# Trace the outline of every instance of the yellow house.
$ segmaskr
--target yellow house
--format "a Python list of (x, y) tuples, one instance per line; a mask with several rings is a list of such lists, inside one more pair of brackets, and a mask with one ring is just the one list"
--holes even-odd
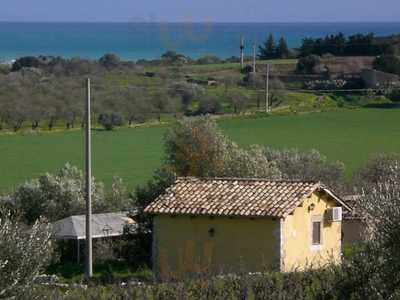
[(350, 209), (341, 199), (320, 183), (291, 181), (271, 181), (259, 179), (215, 178), (210, 179), (178, 178), (173, 186), (146, 208), (146, 212), (153, 215), (153, 269), (159, 278), (181, 277), (189, 273), (208, 272), (216, 273), (257, 272), (271, 267), (285, 272), (308, 267), (319, 267), (331, 262), (341, 262), (341, 221), (342, 209)]

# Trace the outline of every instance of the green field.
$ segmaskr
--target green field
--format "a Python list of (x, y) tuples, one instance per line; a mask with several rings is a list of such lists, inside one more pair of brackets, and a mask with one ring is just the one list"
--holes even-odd
[[(240, 145), (259, 144), (280, 148), (285, 147), (295, 147), (301, 149), (316, 148), (333, 160), (342, 160), (346, 165), (348, 174), (365, 163), (370, 155), (379, 152), (400, 152), (400, 109), (360, 109), (286, 116), (236, 118), (220, 120), (220, 127)], [(166, 126), (141, 128), (122, 128), (113, 132), (101, 131), (93, 131), (93, 157), (94, 177), (109, 184), (115, 175), (121, 176), (131, 188), (143, 182), (151, 176), (152, 171), (160, 165), (162, 158), (162, 141)], [(68, 162), (83, 168), (83, 134), (79, 131), (72, 131), (34, 135), (20, 135), (0, 136), (0, 191), (6, 191), (25, 180), (35, 177), (47, 171), (53, 171)]]

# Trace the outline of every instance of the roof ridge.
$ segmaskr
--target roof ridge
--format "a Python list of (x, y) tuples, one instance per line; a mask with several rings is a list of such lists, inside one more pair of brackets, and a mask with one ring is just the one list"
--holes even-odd
[(177, 177), (176, 181), (182, 180), (191, 181), (213, 181), (211, 180), (218, 181), (254, 181), (271, 182), (275, 182), (296, 183), (304, 183), (317, 184), (321, 184), (321, 182), (316, 180), (310, 180), (292, 179), (294, 180), (288, 179), (270, 179), (266, 178), (246, 177), (202, 177), (184, 176), (180, 176), (182, 177)]

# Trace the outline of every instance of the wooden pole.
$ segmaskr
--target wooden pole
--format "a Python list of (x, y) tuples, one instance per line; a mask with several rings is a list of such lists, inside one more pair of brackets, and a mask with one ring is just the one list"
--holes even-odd
[(92, 255), (92, 240), (91, 221), (92, 217), (91, 192), (91, 117), (91, 108), (90, 104), (91, 92), (91, 83), (89, 77), (86, 82), (86, 130), (85, 141), (86, 159), (85, 163), (86, 167), (85, 169), (86, 180), (85, 185), (86, 183), (86, 271), (86, 278), (89, 279), (93, 276)]

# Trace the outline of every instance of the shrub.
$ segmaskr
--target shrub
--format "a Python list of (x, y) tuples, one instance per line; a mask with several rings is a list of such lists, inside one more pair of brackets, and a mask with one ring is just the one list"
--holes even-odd
[(113, 68), (118, 67), (121, 62), (120, 58), (117, 55), (108, 53), (109, 54), (106, 54), (99, 59), (99, 64), (105, 67), (110, 69)]
[(299, 73), (303, 74), (307, 74), (314, 73), (315, 68), (321, 64), (321, 60), (319, 56), (315, 55), (308, 55), (310, 56), (303, 57), (299, 59), (297, 64), (296, 71)]
[(392, 101), (395, 102), (400, 102), (400, 90), (398, 89), (392, 89), (394, 90), (390, 90), (389, 93), (385, 96), (388, 98)]
[(203, 96), (200, 100), (198, 108), (195, 114), (198, 115), (216, 114), (221, 112), (222, 108), (222, 107), (219, 101), (216, 97), (208, 96)]
[(400, 75), (400, 57), (395, 55), (381, 55), (376, 58), (374, 62), (374, 68), (380, 71), (385, 72), (391, 73), (395, 74)]
[(24, 68), (30, 68), (28, 67), (37, 68), (41, 66), (41, 62), (39, 59), (39, 58), (32, 56), (25, 56), (27, 57), (22, 57), (18, 59), (13, 63), (12, 67), (12, 71), (15, 72), (20, 70)]
[[(21, 185), (13, 194), (9, 196), (10, 200), (21, 213), (25, 221), (31, 224), (41, 217), (45, 217), (52, 222), (76, 214), (83, 214), (85, 211), (85, 186), (82, 172), (78, 169), (68, 164), (67, 164), (55, 174), (47, 174)], [(102, 184), (96, 182), (93, 178), (92, 185), (92, 193), (93, 208), (95, 212), (106, 209), (106, 203)]]
[(165, 143), (166, 163), (167, 167), (180, 176), (215, 177), (260, 177), (275, 179), (280, 177), (280, 173), (275, 164), (267, 159), (260, 147), (253, 147), (248, 150), (243, 149), (226, 137), (218, 128), (216, 122), (208, 117), (202, 117), (194, 119), (186, 119), (178, 123), (167, 133)]
[(216, 56), (212, 55), (208, 55), (201, 57), (196, 60), (196, 63), (199, 64), (218, 64), (222, 62), (221, 59)]
[(384, 182), (387, 180), (391, 180), (391, 178), (395, 178), (396, 176), (400, 176), (397, 172), (398, 171), (397, 167), (400, 163), (400, 154), (380, 154), (370, 158), (366, 165), (357, 171), (354, 175), (353, 180), (353, 184), (360, 190), (372, 187), (376, 187), (379, 183)]
[(51, 258), (52, 249), (50, 225), (46, 221), (42, 219), (35, 222), (31, 229), (28, 232), (8, 210), (0, 209), (0, 279), (0, 298), (17, 299), (27, 294), (29, 289), (33, 283), (33, 279), (37, 276), (44, 266), (48, 264)]
[(252, 72), (253, 72), (253, 67), (251, 65), (247, 65), (241, 69), (241, 73), (243, 74), (247, 74), (246, 75)]
[(105, 113), (101, 113), (98, 118), (98, 123), (103, 126), (106, 130), (113, 130), (115, 126), (121, 126), (123, 125), (123, 121), (121, 116), (113, 113), (109, 114)]
[(267, 159), (274, 162), (277, 166), (285, 179), (294, 180), (320, 181), (339, 192), (343, 191), (344, 175), (344, 164), (340, 162), (332, 162), (328, 161), (327, 157), (319, 153), (317, 150), (313, 150), (302, 152), (296, 149), (291, 149), (275, 150), (268, 148), (264, 151)]

